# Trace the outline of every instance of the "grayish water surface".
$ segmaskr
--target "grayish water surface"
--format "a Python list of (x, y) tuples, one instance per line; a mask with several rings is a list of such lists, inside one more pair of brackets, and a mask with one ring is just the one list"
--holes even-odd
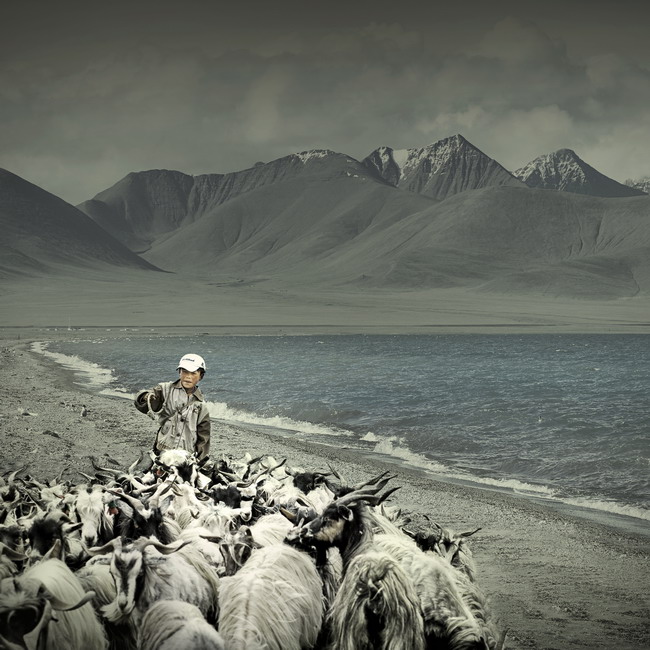
[(209, 369), (201, 387), (211, 403), (213, 417), (277, 431), (309, 440), (351, 447), (424, 468), (448, 479), (468, 481), (525, 495), (650, 521), (650, 339), (642, 335), (499, 335), (228, 337), (84, 339), (81, 331), (78, 341), (50, 343), (40, 347), (77, 371), (80, 382), (102, 391), (125, 395), (175, 377), (176, 361), (189, 350), (204, 355)]

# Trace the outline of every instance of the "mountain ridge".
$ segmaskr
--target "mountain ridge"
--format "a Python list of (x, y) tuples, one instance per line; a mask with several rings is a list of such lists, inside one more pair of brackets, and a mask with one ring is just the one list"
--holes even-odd
[(458, 134), (421, 148), (395, 150), (389, 147), (380, 147), (363, 159), (362, 163), (392, 184), (399, 188), (441, 200), (468, 189), (477, 189), (493, 185), (505, 185), (520, 186), (521, 182), (496, 161), (485, 154), (459, 134)]
[(279, 182), (284, 179), (319, 172), (327, 163), (331, 163), (325, 173), (330, 175), (351, 174), (366, 176), (370, 174), (358, 161), (346, 155), (327, 150), (312, 150), (289, 155), (268, 163), (261, 163), (241, 171), (222, 174), (205, 174), (193, 176), (172, 170), (151, 170), (140, 172), (132, 172), (112, 186), (77, 206), (85, 213), (124, 244), (141, 252), (147, 249), (154, 240), (194, 221), (223, 203), (257, 188)]
[(521, 168), (515, 170), (513, 174), (531, 188), (550, 189), (610, 198), (643, 195), (641, 190), (620, 183), (602, 174), (579, 157), (573, 150), (566, 148), (538, 157)]

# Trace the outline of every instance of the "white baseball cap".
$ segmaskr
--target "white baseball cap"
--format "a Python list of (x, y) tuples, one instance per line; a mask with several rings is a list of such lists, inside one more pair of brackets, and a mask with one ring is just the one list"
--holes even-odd
[(206, 367), (204, 359), (200, 356), (195, 354), (186, 354), (180, 359), (177, 370), (183, 369), (189, 372), (193, 372), (199, 370), (205, 371)]

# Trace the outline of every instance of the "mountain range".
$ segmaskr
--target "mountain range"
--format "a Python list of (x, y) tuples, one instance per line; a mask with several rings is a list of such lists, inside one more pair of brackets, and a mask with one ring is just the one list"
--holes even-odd
[(608, 179), (567, 149), (541, 157), (512, 173), (457, 134), (421, 149), (395, 150), (381, 146), (361, 161), (327, 149), (297, 153), (238, 172), (192, 176), (179, 171), (153, 170), (130, 173), (116, 184), (75, 207), (7, 171), (0, 173), (0, 223), (4, 233), (0, 277), (47, 276), (64, 267), (130, 268), (151, 273), (163, 270), (182, 278), (189, 267), (198, 268), (205, 281), (243, 283), (274, 282), (276, 286), (328, 289), (380, 290), (455, 289), (507, 294), (552, 296), (587, 299), (606, 299), (647, 295), (650, 291), (650, 197), (643, 190)]

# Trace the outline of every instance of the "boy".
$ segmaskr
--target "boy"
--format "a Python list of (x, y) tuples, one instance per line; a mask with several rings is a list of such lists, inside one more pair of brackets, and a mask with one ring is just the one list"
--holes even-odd
[(203, 395), (197, 385), (204, 375), (206, 370), (204, 359), (197, 354), (185, 354), (178, 363), (179, 380), (172, 382), (162, 382), (150, 390), (142, 390), (135, 397), (134, 404), (139, 411), (148, 414), (160, 423), (153, 449), (157, 454), (166, 449), (182, 449), (195, 453), (199, 461), (207, 457), (209, 453), (211, 424), (208, 408)]

